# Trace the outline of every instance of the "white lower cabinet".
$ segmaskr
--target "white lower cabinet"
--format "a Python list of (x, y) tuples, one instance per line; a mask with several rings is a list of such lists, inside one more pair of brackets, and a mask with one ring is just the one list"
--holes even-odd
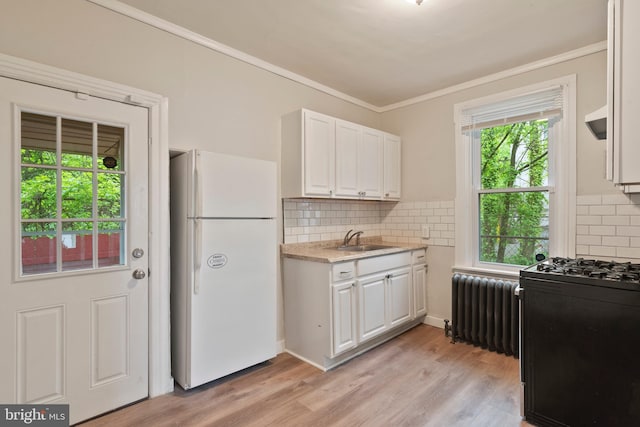
[(356, 326), (357, 319), (356, 314), (357, 314), (355, 285), (355, 281), (351, 281), (332, 285), (332, 314), (333, 318), (332, 333), (332, 340), (333, 344), (332, 351), (333, 356), (356, 347), (357, 343)]
[(386, 275), (382, 274), (378, 274), (361, 279), (357, 282), (359, 302), (359, 318), (360, 322), (359, 335), (359, 341), (363, 342), (385, 331), (387, 327), (385, 312)]
[[(331, 264), (287, 257), (283, 259), (285, 351), (324, 370), (333, 367), (421, 322), (426, 311), (424, 302), (416, 303), (415, 298), (416, 294), (424, 295), (424, 288), (417, 291), (412, 283), (417, 266), (411, 264), (416, 254), (410, 251)], [(421, 307), (418, 315), (417, 306)]]
[(414, 303), (413, 310), (413, 316), (416, 317), (428, 314), (427, 313), (426, 284), (427, 275), (426, 252), (423, 248), (422, 250), (412, 252), (412, 264), (413, 303)]
[(387, 303), (389, 328), (393, 328), (397, 325), (407, 322), (412, 318), (412, 283), (411, 266), (387, 274), (387, 290), (388, 299)]

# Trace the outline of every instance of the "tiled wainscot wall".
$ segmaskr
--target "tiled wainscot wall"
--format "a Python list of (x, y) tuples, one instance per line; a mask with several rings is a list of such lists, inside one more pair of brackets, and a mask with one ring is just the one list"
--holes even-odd
[[(404, 243), (426, 243), (432, 246), (454, 246), (454, 238), (455, 228), (454, 224), (455, 212), (453, 201), (386, 202), (331, 200), (283, 199), (284, 223), (284, 243), (299, 243), (342, 239), (349, 229), (363, 230), (363, 237), (381, 236), (386, 241)], [(423, 239), (423, 224), (429, 228), (429, 238)]]
[(576, 255), (580, 257), (619, 260), (623, 261), (628, 260), (636, 262), (640, 259), (640, 194), (629, 195), (615, 194), (613, 195), (583, 195), (577, 197), (577, 219)]

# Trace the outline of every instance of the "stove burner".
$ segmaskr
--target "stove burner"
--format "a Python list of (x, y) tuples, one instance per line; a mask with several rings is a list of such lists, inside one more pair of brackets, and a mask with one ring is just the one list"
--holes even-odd
[(536, 270), (541, 272), (561, 274), (571, 276), (579, 276), (625, 282), (635, 282), (640, 283), (640, 264), (635, 264), (628, 262), (605, 261), (599, 260), (578, 258), (576, 259), (557, 257), (552, 258), (536, 265)]

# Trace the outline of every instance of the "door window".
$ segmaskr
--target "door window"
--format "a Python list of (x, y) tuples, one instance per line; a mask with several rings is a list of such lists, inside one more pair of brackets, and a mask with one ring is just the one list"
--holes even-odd
[(125, 177), (124, 160), (125, 128), (96, 122), (78, 120), (60, 116), (20, 111), (20, 212), (21, 246), (20, 269), (21, 276), (48, 273), (57, 273), (78, 270), (90, 270), (121, 265), (125, 265), (125, 227), (126, 221), (124, 201)]

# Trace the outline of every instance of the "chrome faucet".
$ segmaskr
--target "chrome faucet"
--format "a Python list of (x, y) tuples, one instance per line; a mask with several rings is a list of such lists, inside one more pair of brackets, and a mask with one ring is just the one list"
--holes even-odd
[(360, 235), (363, 234), (363, 231), (352, 232), (355, 230), (351, 229), (346, 234), (343, 241), (343, 246), (348, 246), (350, 241), (355, 237), (356, 237), (356, 246), (360, 246)]

